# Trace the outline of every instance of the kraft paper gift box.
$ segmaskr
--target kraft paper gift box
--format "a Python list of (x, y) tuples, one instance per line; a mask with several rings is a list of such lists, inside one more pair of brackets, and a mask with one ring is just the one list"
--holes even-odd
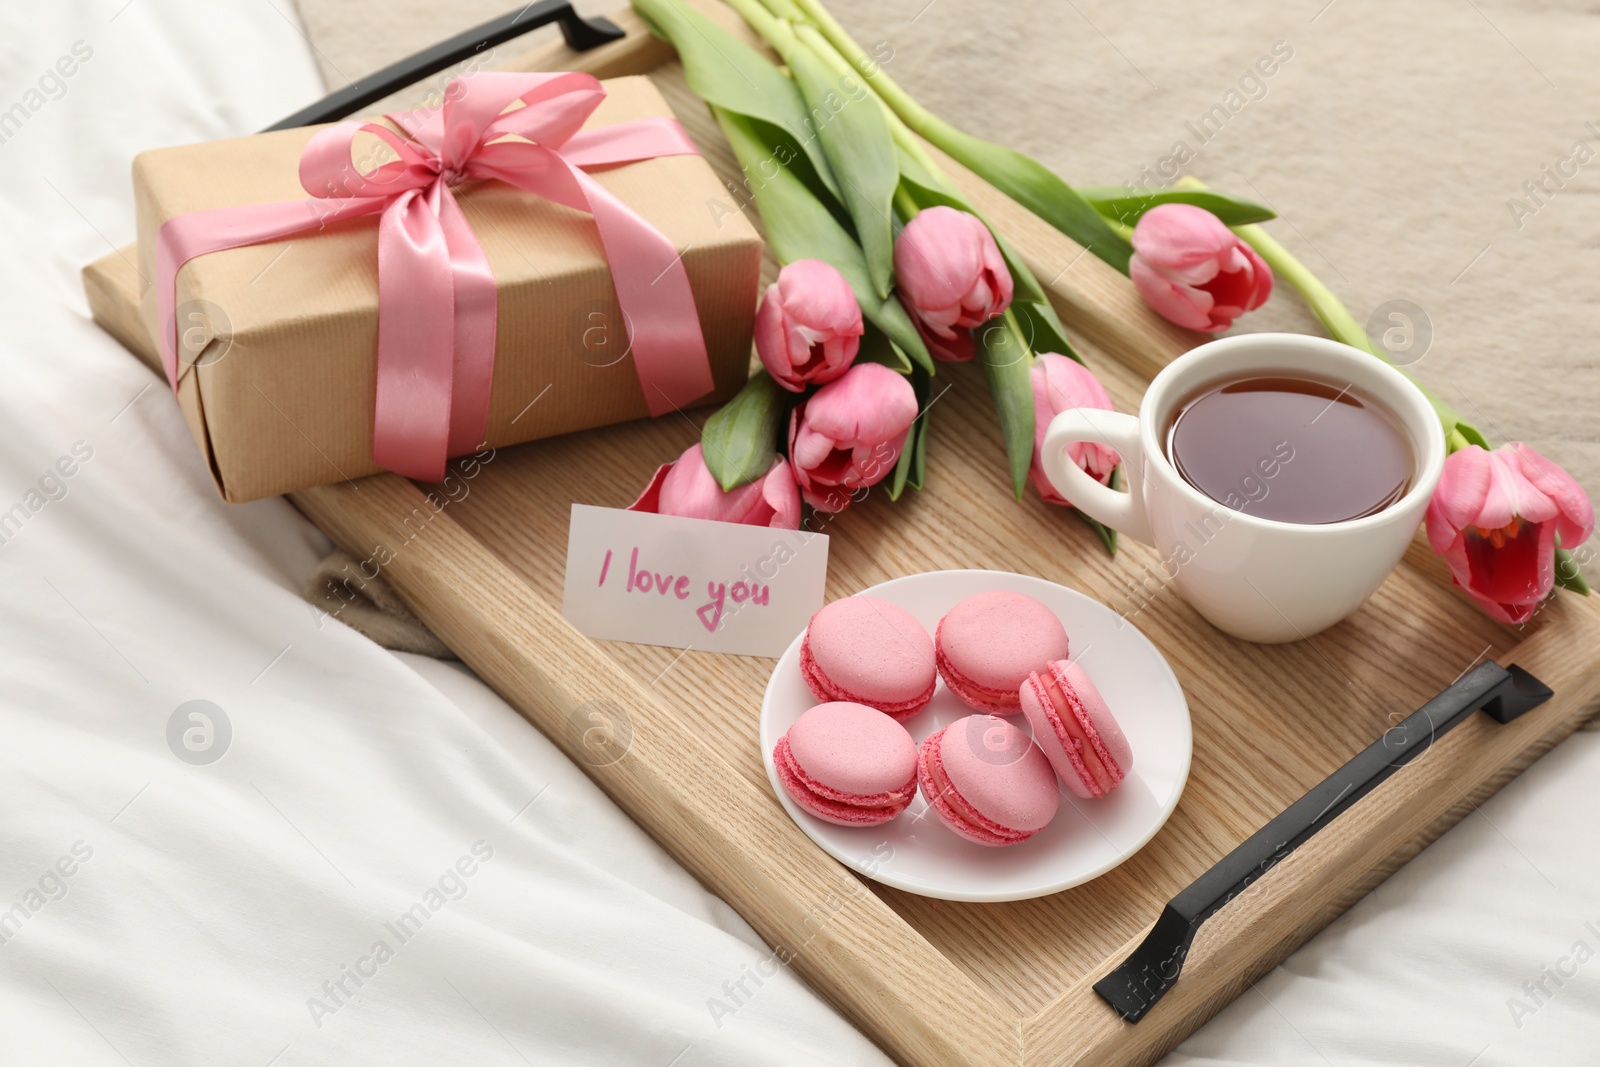
[[(178, 401), (225, 500), (240, 502), (379, 472), (373, 449), (378, 320), (378, 215), (341, 221), (279, 240), (197, 256), (176, 272), (175, 325), (180, 334)], [(498, 319), (486, 441), (493, 448), (647, 416), (648, 411), (594, 217), (490, 179), (457, 186), (455, 195), (492, 269), (498, 294)], [(726, 210), (727, 197), (709, 165), (699, 155), (670, 155), (586, 171), (658, 230), (682, 253), (716, 387), (696, 404), (731, 398), (747, 379), (762, 249), (760, 238), (740, 212)], [(134, 160), (144, 321), (153, 338), (158, 336), (155, 251), (159, 227), (173, 216), (211, 208), (307, 198), (298, 176), (300, 154), (319, 126), (145, 152)], [(607, 94), (583, 129), (672, 113), (648, 77), (626, 77), (603, 82)]]

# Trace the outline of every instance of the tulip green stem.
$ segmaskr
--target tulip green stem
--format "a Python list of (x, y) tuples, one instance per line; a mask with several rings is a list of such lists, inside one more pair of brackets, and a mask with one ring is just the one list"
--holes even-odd
[(1303, 264), (1258, 224), (1245, 224), (1232, 229), (1256, 250), (1278, 278), (1289, 283), (1299, 294), (1333, 338), (1370, 354), (1398, 370), (1418, 387), (1430, 403), (1439, 418), (1451, 452), (1471, 443), (1489, 449), (1489, 443), (1482, 433), (1466, 421), (1454, 407), (1419, 381), (1405, 368), (1397, 366), (1383, 349), (1375, 343), (1335, 294)]
[(771, 10), (772, 4), (765, 4), (759, 0), (726, 0), (728, 6), (732, 8), (787, 62), (787, 48), (796, 43), (792, 26)]
[(773, 16), (793, 22), (799, 22), (806, 17), (793, 0), (761, 0)]
[(943, 191), (950, 193), (957, 193), (949, 178), (927, 150), (923, 143), (903, 120), (885, 105), (884, 110), (890, 121), (891, 133), (896, 145), (927, 171), (929, 175), (939, 180), (945, 187)]
[(1335, 339), (1383, 358), (1364, 329), (1355, 320), (1343, 303), (1317, 277), (1257, 223), (1235, 227), (1235, 232), (1255, 249), (1272, 269), (1277, 277), (1293, 286), (1328, 331)]
[(959, 132), (922, 106), (884, 73), (879, 64), (861, 48), (818, 0), (780, 0), (786, 6), (797, 7), (833, 48), (856, 71), (864, 75), (869, 71), (875, 72), (870, 76), (871, 87), (890, 109), (899, 115), (912, 128), (937, 144), (949, 133)]
[[(840, 77), (856, 78), (860, 74), (816, 28), (802, 17), (792, 25), (797, 37), (804, 43)], [(892, 109), (874, 94), (874, 97), (885, 111), (892, 115)]]

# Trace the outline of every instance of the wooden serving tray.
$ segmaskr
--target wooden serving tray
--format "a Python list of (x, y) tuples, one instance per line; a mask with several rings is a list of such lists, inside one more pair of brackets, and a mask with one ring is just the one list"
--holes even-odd
[[(1348, 620), (1308, 641), (1282, 646), (1248, 645), (1217, 632), (1158, 581), (1156, 552), (1126, 539), (1115, 559), (1066, 511), (1008, 494), (1004, 448), (982, 376), (974, 366), (940, 365), (931, 415), (928, 488), (892, 504), (879, 491), (822, 527), (830, 536), (829, 600), (899, 575), (942, 568), (990, 568), (1038, 575), (1086, 592), (1127, 615), (1166, 655), (1187, 693), (1195, 730), (1190, 783), (1173, 818), (1138, 854), (1099, 880), (1053, 896), (1007, 904), (962, 904), (915, 897), (863, 879), (825, 855), (789, 820), (769, 788), (756, 735), (761, 696), (773, 661), (588, 640), (560, 616), (569, 504), (626, 505), (656, 467), (696, 440), (701, 411), (504, 449), (472, 480), (470, 494), (435, 514), (420, 488), (391, 474), (294, 493), (293, 503), (356, 559), (393, 552), (382, 573), (419, 617), (492, 686), (574, 758), (641, 825), (775, 946), (792, 953), (790, 964), (898, 1061), (922, 1066), (1150, 1063), (1594, 712), (1600, 690), (1600, 602), (1561, 594), (1520, 631), (1493, 624), (1451, 590), (1442, 568), (1420, 542), (1367, 605)], [(1525, 667), (1556, 691), (1552, 700), (1506, 726), (1474, 714), (1238, 895), (1201, 929), (1172, 990), (1136, 1025), (1127, 1022), (1091, 989), (1137, 946), (1166, 902), (1295, 800), (1476, 663), (1488, 658)], [(1135, 410), (1146, 382), (1168, 361), (1200, 341), (1147, 313), (1127, 280), (982, 182), (952, 166), (970, 195), (1024, 254), (1121, 410)], [(615, 18), (627, 37), (580, 55), (557, 45), (523, 56), (516, 69), (584, 69), (602, 76), (649, 73), (722, 175), (739, 171), (706, 108), (686, 87), (672, 52), (628, 13)], [(127, 259), (112, 254), (84, 271), (94, 317), (150, 363), (154, 355), (136, 315), (140, 283)], [(598, 757), (583, 735), (607, 716), (622, 758)], [(743, 25), (713, 0), (694, 1), (735, 31)]]

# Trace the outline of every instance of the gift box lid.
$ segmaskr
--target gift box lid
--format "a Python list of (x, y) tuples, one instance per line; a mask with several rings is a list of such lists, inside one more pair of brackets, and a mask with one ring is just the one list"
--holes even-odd
[[(179, 401), (227, 499), (242, 500), (375, 472), (371, 449), (378, 299), (377, 215), (332, 223), (285, 239), (197, 256), (177, 272), (176, 325), (182, 332)], [(496, 181), (472, 181), (452, 190), (489, 262), (500, 296), (488, 443), (500, 445), (641, 417), (646, 411), (599, 234), (590, 215)], [(761, 240), (702, 156), (678, 155), (590, 169), (589, 174), (668, 238), (682, 253), (718, 387), (705, 400), (725, 399), (744, 382), (760, 266)], [(297, 176), (300, 153), (319, 126), (147, 151), (133, 161), (142, 275), (155, 279), (155, 236), (162, 223), (175, 215), (219, 207), (308, 198)], [(606, 96), (585, 125), (585, 130), (672, 112), (650, 79), (636, 76), (605, 81)], [(357, 158), (371, 146), (373, 166), (391, 151), (366, 135), (356, 141)], [(158, 335), (154, 285), (142, 301), (146, 328)], [(551, 394), (532, 411), (525, 406), (546, 391)]]

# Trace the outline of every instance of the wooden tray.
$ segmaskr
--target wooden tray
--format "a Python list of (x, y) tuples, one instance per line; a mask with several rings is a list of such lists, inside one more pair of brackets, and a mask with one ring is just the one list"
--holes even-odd
[[(738, 910), (808, 980), (896, 1059), (916, 1066), (1150, 1063), (1594, 712), (1600, 692), (1600, 603), (1563, 594), (1518, 632), (1489, 621), (1450, 590), (1441, 567), (1420, 543), (1362, 611), (1312, 640), (1273, 648), (1238, 642), (1211, 628), (1170, 591), (1149, 595), (1156, 553), (1129, 540), (1112, 560), (1083, 525), (1031, 495), (1020, 505), (1007, 493), (1003, 445), (981, 375), (971, 366), (940, 366), (930, 431), (929, 488), (891, 505), (880, 492), (830, 522), (829, 599), (902, 574), (949, 567), (993, 568), (1038, 575), (1082, 590), (1128, 615), (1168, 657), (1189, 698), (1195, 730), (1192, 776), (1176, 815), (1142, 851), (1101, 879), (1054, 896), (1008, 904), (961, 904), (914, 897), (861, 879), (816, 848), (786, 816), (767, 784), (757, 743), (757, 710), (772, 661), (588, 640), (561, 618), (563, 556), (571, 502), (624, 506), (657, 466), (697, 439), (697, 422), (674, 416), (502, 450), (472, 483), (470, 495), (435, 515), (419, 488), (391, 474), (294, 493), (293, 503), (358, 560), (385, 545), (395, 556), (382, 572), (414, 611), (472, 668), (558, 744), (679, 861)], [(1138, 945), (1167, 900), (1420, 704), (1486, 657), (1522, 665), (1556, 690), (1550, 702), (1504, 727), (1475, 714), (1263, 876), (1202, 927), (1175, 986), (1138, 1025), (1127, 1023), (1091, 989)], [(991, 188), (953, 167), (970, 194), (1023, 252), (1121, 410), (1134, 410), (1148, 378), (1199, 339), (1151, 316), (1122, 277)], [(738, 171), (707, 110), (687, 89), (671, 50), (624, 12), (625, 39), (579, 55), (555, 45), (523, 56), (516, 69), (585, 69), (604, 76), (649, 72), (721, 174)], [(94, 317), (150, 363), (151, 347), (136, 316), (140, 285), (128, 258), (112, 254), (84, 271)], [(611, 717), (623, 758), (599, 761), (583, 741), (595, 710)], [(743, 25), (713, 0), (694, 1), (734, 30)]]

